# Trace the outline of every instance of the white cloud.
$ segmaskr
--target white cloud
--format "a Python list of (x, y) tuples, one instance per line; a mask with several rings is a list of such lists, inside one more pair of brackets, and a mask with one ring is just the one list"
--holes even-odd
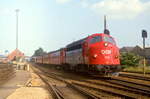
[[(141, 1), (143, 0), (101, 0), (95, 3), (90, 2), (90, 0), (80, 0), (80, 2), (79, 2), (81, 6), (81, 7), (86, 8), (87, 8), (91, 9), (99, 15), (104, 16), (102, 15), (107, 15), (110, 17), (108, 18), (117, 19), (132, 19), (136, 17), (140, 14), (147, 11), (147, 12), (150, 11), (150, 1), (144, 2)], [(56, 0), (57, 3), (64, 4), (72, 1), (74, 0)]]
[(142, 2), (139, 0), (103, 0), (101, 1), (91, 5), (91, 7), (94, 11), (100, 15), (105, 15), (103, 14), (109, 15), (110, 18), (119, 19), (130, 19), (134, 18), (140, 14), (141, 13), (147, 10), (150, 10), (150, 1), (148, 2)]
[(57, 3), (64, 4), (70, 2), (72, 0), (56, 0)]

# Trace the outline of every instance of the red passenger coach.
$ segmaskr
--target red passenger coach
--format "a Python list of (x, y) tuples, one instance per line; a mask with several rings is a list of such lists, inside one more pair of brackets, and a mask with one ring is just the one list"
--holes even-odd
[(49, 57), (50, 59), (49, 54), (45, 54), (44, 56), (43, 54), (43, 64), (49, 64)]
[(41, 56), (37, 56), (36, 59), (37, 60), (36, 63), (41, 63), (45, 64), (58, 65), (56, 66), (60, 65), (59, 66), (63, 64), (65, 64), (65, 56), (66, 52), (65, 54), (65, 48), (63, 48), (61, 49), (47, 53), (47, 54)]
[(43, 56), (37, 56), (36, 59), (36, 63), (43, 64)]
[(66, 64), (66, 48), (61, 48), (60, 51), (60, 64)]
[(58, 51), (54, 51), (49, 53), (50, 55), (50, 64), (59, 65), (60, 65), (60, 50), (56, 50)]

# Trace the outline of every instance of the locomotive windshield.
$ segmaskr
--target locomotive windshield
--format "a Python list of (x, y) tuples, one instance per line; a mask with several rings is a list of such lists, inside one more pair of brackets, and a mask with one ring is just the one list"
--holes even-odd
[(102, 41), (102, 37), (100, 36), (97, 36), (93, 37), (90, 41), (91, 44), (96, 43)]
[(104, 36), (103, 40), (106, 42), (111, 42), (109, 43), (115, 44), (115, 42), (112, 37), (110, 37)]

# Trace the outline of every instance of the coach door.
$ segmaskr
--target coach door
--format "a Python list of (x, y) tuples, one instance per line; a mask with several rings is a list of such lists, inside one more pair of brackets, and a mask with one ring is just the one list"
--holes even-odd
[(63, 64), (65, 63), (65, 55), (66, 57), (65, 53), (65, 49), (62, 49), (60, 52), (60, 63)]
[(83, 56), (84, 64), (88, 64), (88, 50), (89, 50), (88, 46), (88, 42), (86, 40), (83, 44)]

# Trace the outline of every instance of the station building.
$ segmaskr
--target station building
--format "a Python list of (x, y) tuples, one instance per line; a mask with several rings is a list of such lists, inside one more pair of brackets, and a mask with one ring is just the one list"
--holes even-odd
[(15, 60), (17, 59), (15, 58), (23, 58), (24, 57), (24, 53), (23, 53), (18, 49), (16, 49), (9, 54), (8, 55), (8, 60), (12, 61)]

